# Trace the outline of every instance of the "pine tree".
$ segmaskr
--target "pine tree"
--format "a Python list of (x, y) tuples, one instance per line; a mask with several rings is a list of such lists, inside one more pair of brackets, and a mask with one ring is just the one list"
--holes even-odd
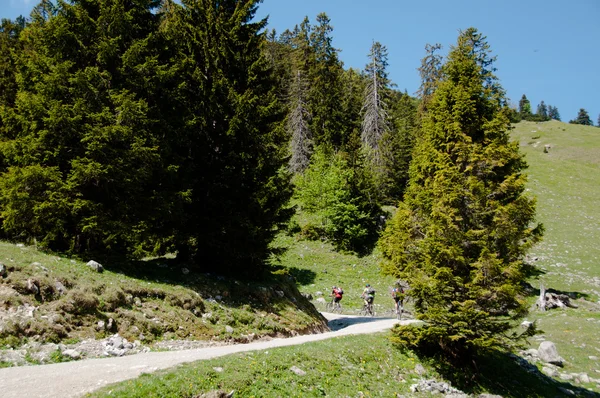
[(367, 82), (364, 94), (362, 113), (362, 120), (361, 139), (368, 152), (377, 174), (381, 173), (385, 155), (381, 151), (380, 142), (384, 134), (389, 133), (390, 129), (388, 112), (389, 90), (389, 86), (390, 82), (387, 73), (387, 48), (378, 42), (374, 42), (371, 48), (369, 55), (370, 62), (366, 65), (365, 72)]
[(517, 143), (509, 141), (510, 123), (508, 119), (505, 95), (494, 74), (493, 61), (486, 39), (472, 27), (460, 34), (457, 45), (451, 49), (443, 69), (443, 75), (430, 102), (422, 124), (423, 137), (419, 140), (411, 166), (409, 186), (404, 199), (379, 242), (386, 262), (382, 265), (386, 273), (409, 281), (417, 315), (425, 323), (420, 327), (402, 326), (395, 328), (395, 340), (406, 347), (415, 348), (426, 354), (442, 353), (453, 362), (467, 363), (478, 352), (511, 344), (506, 334), (513, 326), (513, 322), (527, 312), (522, 285), (526, 277), (523, 262), (525, 251), (540, 238), (542, 226), (532, 227), (535, 215), (535, 201), (525, 196), (525, 178), (522, 171), (527, 167)]
[(421, 77), (421, 84), (417, 94), (420, 100), (419, 109), (419, 113), (424, 114), (427, 110), (427, 106), (435, 91), (441, 75), (441, 69), (443, 58), (438, 52), (442, 49), (442, 45), (437, 43), (433, 45), (427, 44), (425, 45), (426, 56), (421, 61), (421, 65), (418, 69)]
[(404, 93), (393, 91), (391, 99), (391, 104), (390, 114), (392, 121), (392, 127), (382, 138), (382, 151), (385, 155), (384, 159), (382, 180), (380, 184), (381, 193), (385, 202), (390, 204), (395, 205), (402, 199), (408, 180), (408, 172), (414, 146), (416, 141), (418, 128), (417, 125), (417, 103), (416, 99), (411, 97), (405, 92)]
[(548, 108), (548, 115), (549, 119), (553, 120), (557, 120), (559, 121), (561, 120), (559, 112), (557, 108), (558, 107), (556, 107), (549, 105)]
[[(156, 0), (142, 0), (128, 4), (115, 0), (99, 2), (78, 1), (54, 3), (44, 0), (33, 10), (31, 23), (24, 31), (22, 44), (27, 50), (20, 53), (17, 60), (18, 94), (14, 108), (6, 110), (12, 135), (2, 151), (10, 167), (0, 178), (3, 230), (11, 236), (37, 241), (41, 245), (55, 250), (94, 251), (109, 249), (118, 252), (132, 250), (143, 234), (148, 214), (156, 207), (150, 195), (142, 194), (152, 182), (152, 174), (158, 163), (147, 102), (135, 94), (132, 84), (139, 76), (142, 66), (129, 50), (135, 46), (137, 53), (145, 53), (148, 36), (158, 27), (158, 17), (154, 12), (158, 4)], [(28, 195), (27, 190), (33, 183), (35, 187)]]
[(600, 127), (600, 113), (597, 120), (597, 125), (595, 126)]
[(548, 115), (548, 109), (543, 100), (542, 100), (538, 106), (537, 109), (536, 114), (540, 119), (544, 121), (549, 120)]
[(291, 110), (287, 118), (287, 125), (288, 133), (291, 137), (291, 147), (290, 170), (294, 173), (301, 173), (308, 167), (313, 150), (313, 146), (312, 135), (309, 127), (310, 119), (310, 115), (308, 110), (307, 95), (308, 88), (306, 79), (301, 70), (297, 70), (295, 78), (290, 91)]
[(310, 71), (310, 91), (309, 95), (312, 119), (311, 128), (315, 145), (328, 147), (333, 150), (340, 149), (347, 139), (344, 127), (344, 116), (339, 105), (342, 101), (343, 85), (341, 79), (343, 71), (342, 65), (338, 58), (338, 50), (333, 47), (332, 40), (332, 30), (331, 21), (325, 13), (319, 13), (317, 17), (316, 25), (312, 26), (310, 33), (310, 41), (314, 56), (314, 62)]
[(275, 230), (288, 220), (292, 213), (286, 204), (292, 194), (287, 167), (288, 141), (284, 123), (284, 109), (277, 99), (277, 87), (267, 59), (263, 55), (265, 20), (253, 21), (259, 0), (183, 0), (180, 4), (169, 1), (160, 33), (167, 37), (171, 54), (165, 67), (165, 86), (170, 87), (168, 107), (174, 110), (175, 118), (169, 120), (172, 133), (165, 137), (163, 158), (169, 172), (162, 184), (170, 189), (165, 194), (173, 204), (166, 230), (171, 231), (180, 260), (193, 259), (197, 269), (258, 277), (265, 268)]
[(593, 123), (588, 113), (584, 108), (580, 108), (580, 109), (577, 116), (574, 120), (569, 121), (569, 123), (574, 124), (578, 124), (582, 125), (593, 126)]
[(522, 97), (519, 102), (519, 115), (520, 113), (522, 119), (526, 119), (530, 118), (531, 114), (531, 105), (525, 94), (523, 94)]

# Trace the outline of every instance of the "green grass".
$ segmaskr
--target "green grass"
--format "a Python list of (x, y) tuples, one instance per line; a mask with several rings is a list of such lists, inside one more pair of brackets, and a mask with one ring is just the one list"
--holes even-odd
[[(527, 171), (529, 178), (528, 189), (538, 200), (538, 220), (544, 224), (546, 230), (543, 242), (534, 247), (529, 256), (531, 260), (543, 273), (537, 278), (531, 280), (531, 284), (538, 289), (541, 282), (547, 288), (569, 293), (578, 299), (573, 302), (581, 308), (561, 310), (556, 309), (545, 312), (532, 311), (527, 319), (536, 321), (544, 333), (543, 337), (555, 343), (560, 353), (567, 361), (565, 372), (585, 372), (594, 377), (600, 376), (600, 362), (589, 359), (589, 355), (600, 357), (600, 307), (598, 303), (600, 293), (600, 128), (567, 124), (555, 121), (542, 123), (524, 122), (518, 123), (511, 136), (518, 141), (530, 167)], [(548, 152), (544, 153), (545, 145), (550, 145)], [(531, 346), (538, 348), (534, 340)]]
[[(480, 359), (481, 373), (478, 379), (465, 378), (465, 373), (459, 370), (446, 370), (437, 368), (430, 363), (421, 362), (425, 370), (425, 374), (419, 375), (414, 368), (420, 360), (409, 352), (402, 352), (393, 346), (387, 338), (387, 334), (380, 333), (372, 335), (341, 337), (330, 340), (289, 347), (237, 354), (210, 360), (181, 365), (177, 368), (142, 376), (136, 379), (108, 386), (90, 395), (94, 397), (190, 397), (213, 390), (235, 391), (235, 397), (334, 397), (357, 396), (371, 397), (418, 396), (430, 396), (430, 393), (412, 393), (410, 387), (422, 378), (443, 381), (439, 371), (448, 379), (456, 379), (455, 386), (466, 392), (475, 394), (489, 392), (507, 397), (549, 397), (562, 396), (560, 387), (571, 389), (580, 396), (586, 391), (565, 383), (556, 382), (537, 372), (528, 373), (507, 356), (500, 354)], [(290, 370), (293, 365), (307, 373), (303, 376), (297, 375)]]
[[(32, 247), (0, 242), (0, 261), (8, 267), (8, 276), (0, 279), (0, 312), (3, 316), (0, 331), (0, 346), (16, 347), (33, 338), (41, 342), (73, 342), (88, 338), (102, 338), (117, 332), (131, 341), (138, 339), (145, 343), (173, 339), (242, 341), (261, 336), (283, 336), (323, 327), (324, 321), (307, 301), (303, 299), (288, 276), (274, 274), (262, 282), (253, 282), (223, 279), (213, 275), (194, 273), (184, 274), (180, 266), (171, 259), (159, 259), (129, 263), (102, 261), (106, 270), (102, 273), (94, 272), (81, 261), (43, 253)], [(23, 305), (36, 306), (34, 317), (23, 320), (5, 318), (9, 310)], [(106, 321), (113, 317), (117, 326), (112, 330), (96, 330), (98, 321)], [(36, 280), (40, 288), (40, 294), (32, 294), (27, 288), (27, 279)], [(62, 296), (56, 286), (58, 281), (68, 289)]]
[[(392, 277), (382, 275), (379, 269), (380, 256), (377, 250), (369, 256), (359, 257), (355, 255), (336, 252), (330, 243), (318, 241), (297, 240), (297, 238), (284, 235), (280, 235), (275, 242), (276, 246), (286, 247), (287, 251), (274, 262), (287, 268), (291, 275), (295, 277), (299, 290), (305, 293), (310, 293), (316, 301), (316, 292), (322, 292), (327, 302), (333, 286), (341, 286), (344, 290), (344, 297), (341, 303), (345, 313), (355, 314), (362, 308), (362, 300), (360, 296), (367, 282), (377, 291), (374, 305), (377, 313), (381, 314), (393, 309), (393, 301), (390, 295), (394, 282)], [(323, 310), (322, 306), (318, 307)]]

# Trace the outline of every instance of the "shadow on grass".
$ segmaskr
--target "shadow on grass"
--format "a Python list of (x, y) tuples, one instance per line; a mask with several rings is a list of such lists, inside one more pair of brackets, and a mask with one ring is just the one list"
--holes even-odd
[[(584, 299), (589, 299), (589, 294), (581, 292), (563, 291), (551, 288), (546, 289), (546, 293), (550, 293), (558, 295), (565, 295), (574, 300), (583, 298)], [(533, 286), (528, 282), (525, 287), (526, 292), (530, 296), (539, 296), (540, 292), (540, 289)]]
[(494, 352), (475, 359), (476, 372), (468, 367), (456, 368), (423, 358), (431, 363), (444, 378), (451, 382), (453, 386), (468, 394), (479, 394), (485, 392), (500, 395), (505, 398), (536, 397), (556, 397), (571, 396), (600, 398), (600, 394), (590, 391), (585, 388), (556, 380), (540, 372), (537, 367), (531, 364), (522, 358), (515, 355), (499, 352)]
[[(309, 301), (301, 295), (296, 286), (295, 280), (296, 276), (283, 267), (267, 267), (261, 278), (248, 279), (227, 277), (210, 272), (202, 272), (193, 266), (182, 263), (175, 258), (168, 258), (164, 257), (144, 260), (128, 260), (118, 257), (98, 258), (107, 270), (134, 278), (143, 281), (162, 283), (175, 286), (182, 286), (199, 294), (204, 301), (218, 301), (219, 305), (232, 308), (237, 308), (249, 306), (256, 310), (262, 310), (278, 315), (283, 307), (290, 306), (295, 308), (325, 322), (323, 318)], [(306, 280), (314, 280), (316, 275), (310, 271), (298, 270), (298, 276)], [(153, 288), (148, 288), (146, 292), (139, 290), (138, 295), (151, 297), (156, 295)]]

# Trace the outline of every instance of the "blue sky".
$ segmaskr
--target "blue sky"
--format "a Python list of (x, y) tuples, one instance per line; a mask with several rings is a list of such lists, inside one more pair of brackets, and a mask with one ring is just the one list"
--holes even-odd
[[(600, 0), (428, 0), (384, 0), (370, 1), (348, 0), (264, 0), (258, 11), (258, 17), (269, 16), (269, 29), (274, 28), (279, 33), (298, 24), (307, 16), (314, 23), (318, 12), (326, 12), (332, 21), (334, 45), (341, 50), (340, 57), (347, 67), (362, 69), (367, 61), (367, 55), (373, 40), (380, 42), (388, 48), (390, 77), (399, 88), (413, 94), (420, 84), (417, 68), (423, 55), (425, 43), (441, 43), (446, 50), (456, 41), (459, 30), (473, 26), (486, 36), (497, 61), (498, 75), (512, 102), (517, 104), (522, 94), (526, 94), (534, 111), (539, 101), (558, 107), (563, 122), (575, 118), (579, 108), (585, 108), (596, 125), (600, 111)], [(21, 14), (28, 15), (37, 0), (0, 0), (0, 17), (13, 18)]]

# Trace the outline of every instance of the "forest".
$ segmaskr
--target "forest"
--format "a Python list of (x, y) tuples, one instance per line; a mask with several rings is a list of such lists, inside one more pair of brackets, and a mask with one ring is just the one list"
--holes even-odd
[[(2, 239), (32, 243), (45, 250), (73, 255), (105, 253), (133, 258), (174, 253), (194, 270), (258, 277), (267, 269), (273, 238), (281, 231), (296, 231), (303, 239), (329, 240), (337, 250), (367, 254), (377, 245), (383, 254), (383, 272), (409, 282), (417, 311), (429, 327), (396, 329), (397, 343), (427, 352), (439, 346), (456, 362), (480, 350), (508, 345), (512, 323), (527, 311), (521, 283), (531, 271), (522, 259), (543, 234), (543, 226), (535, 221), (535, 199), (525, 195), (526, 164), (517, 144), (510, 140), (511, 121), (561, 119), (557, 109), (542, 102), (534, 115), (525, 95), (514, 109), (494, 72), (495, 59), (485, 36), (474, 28), (463, 29), (445, 57), (439, 44), (426, 44), (419, 70), (422, 82), (416, 97), (401, 91), (389, 80), (386, 46), (374, 40), (363, 71), (344, 67), (332, 42), (334, 28), (324, 12), (281, 33), (267, 30), (267, 20), (254, 20), (259, 0), (140, 0), (132, 1), (42, 0), (28, 19), (3, 20), (0, 30), (0, 218)], [(298, 210), (309, 216), (303, 225), (291, 218)]]

